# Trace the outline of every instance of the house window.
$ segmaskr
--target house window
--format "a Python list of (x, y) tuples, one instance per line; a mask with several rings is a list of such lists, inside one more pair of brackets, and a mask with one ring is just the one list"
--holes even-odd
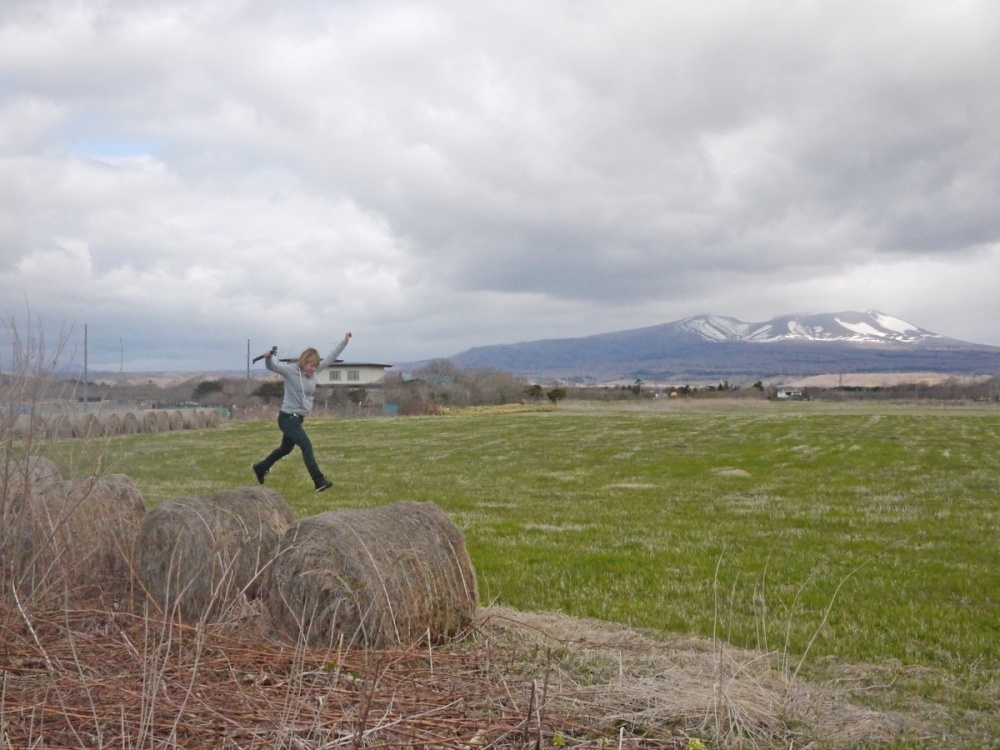
[(330, 370), (330, 380), (335, 382), (341, 380), (341, 371), (337, 370)]
[(360, 370), (348, 370), (348, 381), (360, 381)]

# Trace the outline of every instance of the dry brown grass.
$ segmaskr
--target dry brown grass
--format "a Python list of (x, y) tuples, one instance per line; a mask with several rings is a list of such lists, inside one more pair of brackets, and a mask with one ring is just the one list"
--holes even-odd
[(461, 638), (447, 646), (399, 649), (303, 649), (265, 640), (266, 612), (252, 604), (223, 623), (191, 627), (134, 614), (85, 611), (34, 613), (6, 610), (0, 618), (4, 678), (0, 695), (0, 747), (65, 748), (262, 748), (412, 747), (466, 750), (477, 748), (687, 748), (692, 737), (712, 748), (842, 748), (868, 746), (914, 734), (919, 725), (854, 707), (834, 687), (785, 682), (768, 656), (691, 639), (664, 641), (623, 628), (549, 614), (528, 614), (507, 609), (487, 608)]
[(573, 618), (551, 613), (526, 613), (504, 608), (484, 610), (481, 631), (497, 639), (512, 656), (511, 664), (524, 669), (525, 678), (544, 671), (550, 706), (582, 712), (603, 726), (626, 727), (631, 734), (667, 742), (678, 734), (703, 740), (714, 748), (851, 748), (933, 735), (936, 729), (914, 716), (892, 715), (852, 705), (846, 684), (814, 684), (790, 677), (779, 654), (740, 650), (722, 642), (690, 637), (666, 638), (599, 621)]
[(130, 589), (132, 549), (145, 509), (142, 497), (134, 481), (124, 475), (108, 475), (62, 481), (54, 467), (48, 470), (45, 458), (32, 457), (32, 472), (43, 472), (28, 487), (9, 481), (2, 490), (4, 501), (4, 525), (0, 538), (0, 557), (3, 561), (2, 580), (22, 597), (50, 598), (57, 594), (68, 598), (81, 597), (93, 600), (120, 600)]

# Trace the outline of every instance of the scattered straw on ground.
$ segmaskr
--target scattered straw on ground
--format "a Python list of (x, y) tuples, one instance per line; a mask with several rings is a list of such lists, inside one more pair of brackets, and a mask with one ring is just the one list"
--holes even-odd
[(0, 747), (67, 748), (99, 747), (212, 748), (271, 748), (402, 747), (471, 749), (536, 747), (621, 748), (687, 748), (692, 737), (718, 748), (848, 747), (902, 737), (909, 731), (899, 720), (853, 707), (831, 690), (787, 681), (768, 657), (691, 639), (666, 642), (623, 628), (555, 615), (528, 614), (501, 608), (486, 608), (467, 635), (448, 647), (372, 650), (304, 650), (266, 640), (263, 608), (248, 607), (223, 623), (197, 629), (120, 613), (76, 612), (29, 616), (17, 609), (0, 612), (0, 654), (4, 667), (0, 713)]

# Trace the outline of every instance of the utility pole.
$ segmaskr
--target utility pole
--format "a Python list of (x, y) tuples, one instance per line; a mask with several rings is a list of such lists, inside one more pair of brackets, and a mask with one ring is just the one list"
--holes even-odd
[(88, 326), (85, 322), (84, 327), (84, 368), (83, 399), (83, 411), (86, 415), (89, 407), (88, 394)]

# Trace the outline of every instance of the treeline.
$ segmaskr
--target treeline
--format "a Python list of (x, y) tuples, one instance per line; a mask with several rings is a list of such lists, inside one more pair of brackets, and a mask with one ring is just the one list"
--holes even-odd
[(844, 386), (822, 389), (813, 388), (803, 389), (808, 397), (820, 400), (929, 400), (952, 401), (993, 402), (1000, 401), (1000, 376), (995, 376), (987, 379), (979, 378), (951, 377), (938, 383), (929, 384), (916, 382), (882, 386)]
[(540, 393), (525, 379), (505, 372), (488, 369), (461, 369), (448, 360), (431, 360), (427, 365), (408, 374), (394, 373), (385, 376), (382, 386), (382, 397), (385, 403), (395, 404), (399, 414), (410, 415), (434, 413), (442, 408), (509, 404), (542, 399), (546, 389)]
[[(523, 378), (503, 372), (487, 369), (461, 369), (447, 360), (435, 360), (409, 374), (389, 373), (378, 386), (338, 387), (321, 386), (317, 390), (314, 403), (315, 411), (347, 412), (377, 408), (387, 403), (393, 405), (396, 413), (410, 415), (435, 413), (443, 408), (519, 403), (527, 401), (556, 401), (566, 396), (566, 389), (533, 385)], [(195, 405), (233, 408), (236, 415), (255, 407), (280, 405), (283, 397), (283, 383), (279, 377), (250, 379), (235, 377), (213, 379), (195, 378), (162, 388), (151, 380), (144, 383), (112, 382), (87, 383), (90, 400), (126, 401), (152, 405)], [(83, 394), (84, 388), (81, 381), (63, 380), (58, 390), (62, 394)]]
[[(463, 369), (446, 360), (433, 360), (426, 366), (406, 374), (389, 373), (378, 386), (346, 388), (320, 387), (314, 403), (318, 411), (347, 411), (392, 404), (394, 412), (404, 415), (430, 414), (448, 408), (532, 402), (558, 402), (564, 399), (618, 401), (652, 398), (709, 398), (750, 399), (775, 398), (779, 389), (758, 381), (749, 386), (736, 386), (724, 380), (716, 385), (656, 385), (637, 380), (633, 383), (603, 386), (541, 385), (512, 374), (487, 368)], [(151, 406), (211, 406), (241, 409), (281, 405), (283, 385), (279, 378), (253, 379), (235, 377), (214, 379), (197, 378), (160, 388), (152, 379), (146, 383), (104, 382), (87, 384), (88, 399), (130, 401)], [(932, 384), (914, 382), (882, 386), (803, 387), (802, 397), (813, 400), (916, 400), (1000, 402), (1000, 376), (989, 378), (954, 377)], [(39, 396), (83, 399), (83, 382), (64, 379), (45, 388)]]

